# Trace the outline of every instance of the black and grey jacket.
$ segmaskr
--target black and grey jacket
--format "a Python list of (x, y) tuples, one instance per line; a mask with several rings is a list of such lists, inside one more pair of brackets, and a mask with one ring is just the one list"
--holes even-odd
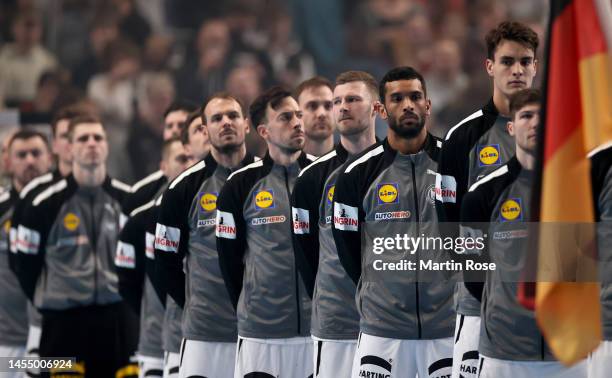
[(24, 347), (26, 343), (28, 328), (27, 299), (20, 286), (16, 276), (13, 271), (9, 268), (10, 246), (9, 236), (11, 228), (11, 218), (14, 206), (18, 198), (17, 192), (12, 188), (1, 193), (0, 196), (0, 223), (1, 227), (0, 232), (0, 346), (15, 346)]
[[(236, 315), (223, 280), (219, 266), (215, 235), (215, 220), (218, 196), (232, 170), (217, 163), (211, 153), (201, 161), (185, 171), (173, 181), (163, 195), (157, 221), (155, 251), (157, 270), (161, 283), (167, 290), (169, 295), (184, 309), (183, 318), (183, 336), (188, 339), (202, 341), (235, 342), (237, 338)], [(247, 154), (237, 168), (241, 168), (255, 161), (254, 157)]]
[(136, 209), (146, 204), (153, 198), (157, 196), (160, 190), (166, 186), (168, 180), (162, 171), (158, 170), (145, 177), (134, 184), (130, 188), (130, 194), (128, 194), (122, 204), (122, 211), (126, 219)]
[(154, 229), (157, 210), (155, 203), (156, 197), (147, 203), (133, 210), (130, 215), (120, 234), (115, 258), (115, 262), (119, 279), (119, 292), (124, 299), (140, 316), (140, 325), (138, 349), (139, 354), (163, 359), (162, 338), (162, 325), (165, 311), (159, 295), (155, 290), (150, 278), (154, 267), (153, 257), (154, 237), (150, 229)]
[(307, 290), (312, 299), (311, 332), (313, 336), (323, 339), (357, 339), (359, 332), (359, 315), (354, 303), (356, 288), (340, 263), (333, 238), (331, 227), (333, 215), (332, 204), (336, 178), (350, 154), (339, 143), (334, 150), (320, 157), (302, 171), (296, 181), (291, 197), (294, 247), (296, 263)]
[[(495, 170), (504, 164), (514, 155), (515, 143), (513, 139), (506, 130), (506, 126), (509, 119), (499, 114), (491, 98), (488, 103), (481, 109), (467, 117), (449, 130), (445, 138), (439, 161), (438, 170), (439, 174), (436, 181), (436, 206), (441, 224), (441, 232), (446, 236), (456, 236), (458, 232), (458, 225), (462, 200), (469, 187), (481, 178)], [(457, 286), (457, 312), (464, 315), (476, 316), (480, 313), (479, 301), (471, 296), (460, 282)]]
[(114, 263), (115, 249), (120, 229), (121, 203), (130, 187), (108, 176), (100, 187), (79, 187), (73, 176), (70, 175), (41, 191), (24, 210), (17, 237), (17, 270), (22, 287), (39, 310), (62, 310), (86, 305), (114, 303), (121, 300), (117, 287), (117, 278)]
[(217, 203), (216, 233), (220, 267), (232, 303), (237, 308), (238, 332), (241, 337), (264, 338), (288, 338), (308, 335), (310, 326), (310, 301), (296, 267), (291, 232), (292, 228), (290, 198), (292, 188), (301, 169), (310, 163), (313, 159), (302, 153), (296, 162), (288, 166), (277, 165), (268, 154), (261, 160), (247, 166), (231, 175), (220, 193)]
[(374, 254), (375, 239), (407, 235), (414, 238), (424, 235), (431, 237), (439, 236), (438, 220), (434, 202), (434, 189), (439, 149), (441, 144), (435, 137), (428, 135), (423, 150), (413, 155), (403, 155), (392, 149), (386, 140), (373, 146), (353, 160), (337, 178), (334, 196), (333, 233), (340, 261), (353, 281), (357, 284), (357, 306), (360, 316), (360, 331), (370, 335), (396, 339), (431, 339), (451, 337), (454, 329), (454, 314), (452, 308), (453, 284), (442, 277), (436, 281), (431, 279), (420, 281), (424, 276), (419, 271), (403, 272), (392, 281), (384, 273), (375, 277), (371, 275), (374, 262), (382, 256), (389, 262), (435, 258), (433, 253), (419, 250), (412, 256), (407, 250), (386, 250), (383, 255)]
[[(522, 169), (518, 160), (514, 157), (501, 167), (483, 178), (471, 187), (463, 200), (461, 210), (461, 233), (466, 236), (483, 237), (485, 241), (485, 251), (489, 260), (496, 264), (496, 270), (487, 270), (482, 301), (479, 352), (485, 356), (505, 360), (530, 361), (550, 360), (554, 359), (537, 326), (534, 312), (523, 307), (517, 300), (517, 291), (527, 259), (529, 230), (528, 226), (532, 180), (532, 172)], [(471, 289), (476, 285), (471, 283), (467, 286)]]
[[(37, 195), (49, 186), (64, 178), (58, 169), (37, 177), (32, 180), (20, 191), (18, 199), (15, 204), (11, 220), (10, 241), (10, 249), (12, 253), (10, 255), (10, 264), (12, 269), (15, 269), (15, 259), (17, 256), (17, 232), (24, 209), (30, 204)], [(30, 326), (42, 327), (42, 318), (39, 312), (33, 307), (32, 302), (28, 301), (28, 314)]]
[(16, 244), (17, 238), (17, 230), (20, 223), (23, 210), (26, 206), (29, 203), (43, 190), (50, 185), (62, 179), (63, 178), (58, 170), (53, 171), (39, 176), (30, 181), (20, 192), (17, 200), (15, 203), (11, 220), (11, 233), (10, 237), (11, 241), (11, 251), (15, 253), (17, 252), (17, 248)]
[(591, 164), (593, 197), (596, 204), (595, 212), (598, 223), (597, 229), (598, 239), (598, 251), (600, 272), (600, 276), (602, 284), (600, 295), (602, 312), (603, 332), (604, 340), (612, 341), (612, 146), (607, 146), (607, 148), (598, 149), (590, 155)]

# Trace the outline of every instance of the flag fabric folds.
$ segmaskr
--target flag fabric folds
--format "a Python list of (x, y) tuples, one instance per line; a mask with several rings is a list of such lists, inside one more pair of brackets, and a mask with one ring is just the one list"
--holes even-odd
[(587, 156), (588, 152), (612, 139), (612, 61), (611, 57), (612, 3), (608, 0), (551, 0), (547, 64), (545, 81), (543, 142), (540, 183), (539, 202), (538, 280), (535, 292), (536, 319), (548, 344), (557, 358), (566, 365), (570, 365), (586, 357), (601, 341), (601, 325), (598, 282), (594, 279), (597, 269), (593, 248), (595, 242), (593, 202), (590, 179), (590, 165)]

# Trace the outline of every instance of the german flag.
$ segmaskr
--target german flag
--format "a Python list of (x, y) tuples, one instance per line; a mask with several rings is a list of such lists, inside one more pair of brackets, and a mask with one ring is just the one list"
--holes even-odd
[(594, 207), (591, 188), (588, 152), (612, 139), (612, 61), (611, 57), (612, 3), (608, 0), (552, 0), (548, 33), (546, 78), (544, 91), (543, 124), (540, 137), (541, 155), (540, 164), (541, 174), (534, 198), (539, 207), (540, 228), (538, 244), (538, 279), (535, 292), (536, 319), (548, 344), (557, 358), (568, 366), (584, 358), (599, 345), (602, 336), (596, 260), (595, 256)]

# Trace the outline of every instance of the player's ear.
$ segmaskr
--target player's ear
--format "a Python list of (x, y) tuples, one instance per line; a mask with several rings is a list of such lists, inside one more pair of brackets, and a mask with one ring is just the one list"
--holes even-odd
[(244, 126), (245, 128), (245, 134), (248, 134), (250, 132), (251, 124), (250, 118), (245, 118)]
[(265, 124), (261, 124), (256, 127), (258, 133), (263, 139), (267, 139), (267, 138), (269, 134), (268, 130)]
[(493, 63), (494, 63), (492, 59), (488, 59), (488, 57), (485, 62), (485, 67), (487, 72), (490, 77), (493, 77)]
[(511, 136), (515, 136), (514, 131), (514, 125), (512, 121), (508, 121), (506, 125), (507, 130), (508, 132)]
[(375, 108), (380, 116), (383, 120), (387, 120), (388, 118), (388, 114), (384, 105), (381, 103), (377, 101), (375, 103)]
[(428, 116), (431, 115), (431, 110), (432, 104), (431, 106), (431, 101), (428, 97), (426, 100), (426, 104), (425, 109), (426, 109), (426, 113)]

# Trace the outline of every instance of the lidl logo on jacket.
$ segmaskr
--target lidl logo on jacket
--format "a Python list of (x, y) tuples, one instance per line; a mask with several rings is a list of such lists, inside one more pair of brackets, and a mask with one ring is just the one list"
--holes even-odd
[(478, 150), (479, 166), (492, 166), (501, 164), (501, 160), (500, 149), (499, 144), (491, 144), (485, 145), (478, 146)]
[(379, 205), (384, 204), (390, 204), (399, 203), (399, 192), (397, 183), (383, 183), (377, 185), (377, 189), (378, 203)]
[(511, 221), (517, 221), (522, 220), (522, 210), (521, 206), (522, 202), (520, 198), (510, 198), (503, 202), (500, 209), (500, 217), (502, 222)]
[(259, 210), (262, 209), (273, 208), (275, 207), (274, 200), (274, 191), (271, 189), (268, 190), (264, 189), (253, 193), (254, 199), (255, 208)]

